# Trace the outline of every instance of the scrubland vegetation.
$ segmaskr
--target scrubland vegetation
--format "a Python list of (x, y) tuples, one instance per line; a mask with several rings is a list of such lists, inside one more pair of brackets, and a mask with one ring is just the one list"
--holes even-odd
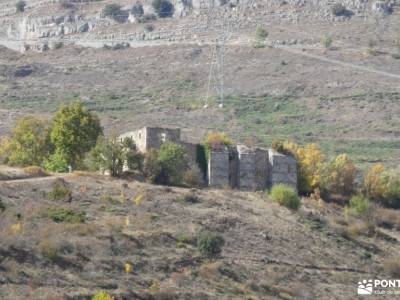
[[(178, 205), (193, 207), (207, 205), (201, 193), (204, 179), (204, 163), (212, 149), (230, 148), (234, 143), (225, 133), (213, 132), (207, 135), (198, 150), (205, 157), (194, 166), (190, 163), (183, 146), (169, 142), (164, 143), (158, 150), (154, 149), (144, 154), (140, 153), (131, 138), (120, 140), (114, 132), (105, 137), (97, 116), (77, 102), (60, 108), (51, 121), (29, 116), (18, 121), (10, 137), (4, 137), (1, 144), (1, 158), (7, 165), (24, 167), (25, 172), (35, 177), (47, 176), (52, 179), (50, 172), (67, 172), (71, 167), (75, 172), (71, 175), (80, 183), (79, 187), (60, 177), (53, 180), (38, 197), (45, 203), (37, 206), (30, 212), (18, 210), (13, 203), (0, 201), (0, 214), (7, 216), (1, 221), (7, 223), (7, 235), (16, 236), (28, 234), (27, 224), (31, 222), (52, 223), (84, 236), (93, 231), (93, 220), (98, 220), (97, 213), (107, 218), (112, 240), (116, 237), (124, 238), (126, 228), (131, 228), (132, 223), (139, 224), (125, 210), (139, 210), (150, 201), (149, 191), (137, 186), (134, 193), (129, 186), (131, 181), (124, 181), (112, 193), (102, 187), (92, 191), (88, 199), (88, 185), (82, 183), (91, 180), (95, 182), (103, 178), (99, 173), (107, 173), (115, 178), (134, 178), (162, 185), (186, 187), (197, 187), (190, 190), (178, 190), (180, 195), (171, 187), (160, 187), (160, 193), (171, 196)], [(286, 208), (280, 208), (312, 231), (323, 232), (328, 231), (366, 250), (363, 239), (384, 239), (390, 242), (394, 238), (383, 230), (399, 231), (400, 183), (398, 171), (379, 164), (373, 166), (363, 174), (346, 154), (340, 154), (330, 160), (317, 144), (300, 145), (289, 141), (275, 140), (272, 144), (273, 150), (296, 157), (298, 167), (298, 182), (297, 191), (286, 185), (276, 185), (267, 193), (246, 193), (249, 206), (256, 199), (262, 199), (262, 207), (278, 205), (268, 203), (269, 199)], [(190, 234), (180, 233), (173, 238), (174, 247), (179, 251), (189, 251), (193, 261), (201, 261), (203, 265), (191, 276), (207, 276), (211, 274), (224, 274), (233, 280), (239, 280), (240, 276), (219, 264), (230, 251), (232, 240), (227, 238), (223, 230), (215, 230), (214, 225), (197, 226)], [(46, 234), (35, 247), (46, 261), (56, 264), (65, 263), (68, 247)], [(146, 291), (151, 295), (174, 295), (169, 291), (163, 291), (158, 280), (153, 279), (146, 283)], [(398, 274), (399, 270), (394, 258), (389, 257), (382, 268), (389, 274)], [(97, 290), (91, 294), (92, 299), (116, 299), (112, 292)], [(122, 268), (127, 275), (136, 275), (138, 266), (125, 259)], [(164, 215), (148, 210), (145, 222), (156, 223)], [(363, 250), (360, 255), (363, 260), (372, 259), (371, 251)], [(223, 219), (221, 227), (228, 228), (237, 221)], [(247, 141), (250, 148), (255, 145), (255, 141)], [(95, 212), (89, 208), (94, 202), (96, 206)], [(117, 220), (109, 216), (122, 216)], [(135, 218), (143, 217), (135, 213)], [(235, 193), (234, 197), (242, 197)]]

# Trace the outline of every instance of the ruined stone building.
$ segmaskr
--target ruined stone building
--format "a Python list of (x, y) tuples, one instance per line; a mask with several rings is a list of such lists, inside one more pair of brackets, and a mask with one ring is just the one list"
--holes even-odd
[[(244, 145), (237, 145), (233, 147), (226, 147), (216, 150), (211, 150), (208, 156), (207, 168), (205, 176), (208, 186), (213, 187), (230, 187), (248, 191), (263, 190), (282, 183), (296, 188), (297, 184), (297, 163), (294, 157), (279, 153), (271, 149), (255, 148), (251, 148)], [(175, 129), (155, 127), (144, 127), (144, 128), (124, 133), (120, 136), (121, 140), (129, 136), (136, 143), (138, 150), (144, 153), (150, 149), (159, 149), (163, 143), (168, 141), (180, 144), (186, 148), (189, 157), (193, 162), (197, 162), (199, 154), (197, 150), (198, 145), (181, 140), (181, 133), (180, 129)]]

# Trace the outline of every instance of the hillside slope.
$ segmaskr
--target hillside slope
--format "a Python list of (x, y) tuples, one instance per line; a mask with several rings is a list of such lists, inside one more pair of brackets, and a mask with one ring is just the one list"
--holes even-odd
[[(400, 251), (398, 241), (381, 236), (346, 239), (334, 229), (317, 221), (317, 212), (308, 201), (299, 213), (294, 213), (271, 202), (261, 194), (224, 190), (194, 190), (150, 185), (137, 182), (129, 182), (92, 175), (72, 174), (61, 180), (52, 177), (1, 182), (0, 197), (6, 208), (0, 219), (0, 299), (88, 299), (96, 292), (104, 290), (122, 299), (201, 299), (355, 299), (358, 280), (373, 278), (391, 278), (383, 269), (383, 260), (391, 257)], [(212, 261), (202, 258), (196, 248), (196, 237), (205, 230), (221, 234), (225, 241), (220, 257)], [(71, 209), (78, 215), (87, 214), (84, 223), (52, 222), (48, 207)], [(61, 184), (73, 193), (54, 200), (54, 184)], [(126, 262), (132, 266), (132, 272), (124, 272)], [(325, 210), (335, 211), (334, 206), (326, 206)]]

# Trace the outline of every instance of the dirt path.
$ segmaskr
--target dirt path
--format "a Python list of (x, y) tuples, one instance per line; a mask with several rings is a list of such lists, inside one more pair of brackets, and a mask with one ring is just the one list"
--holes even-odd
[(322, 56), (314, 54), (309, 53), (305, 51), (294, 49), (290, 47), (286, 46), (272, 46), (275, 48), (280, 49), (284, 51), (289, 52), (293, 54), (299, 55), (313, 59), (346, 67), (377, 74), (378, 75), (389, 77), (397, 79), (400, 79), (400, 75), (372, 68), (351, 63), (329, 58)]
[(73, 176), (73, 173), (60, 173), (58, 174), (52, 174), (49, 176), (41, 177), (21, 178), (12, 179), (6, 180), (1, 180), (0, 183), (12, 184), (13, 183), (23, 183), (44, 181), (48, 181), (53, 180), (57, 178), (65, 178)]

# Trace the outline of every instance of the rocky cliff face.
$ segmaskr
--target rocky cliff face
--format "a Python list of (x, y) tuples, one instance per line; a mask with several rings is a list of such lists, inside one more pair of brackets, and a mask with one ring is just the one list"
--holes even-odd
[[(171, 18), (187, 18), (186, 23), (193, 26), (193, 31), (188, 33), (197, 34), (195, 27), (205, 20), (210, 11), (214, 11), (211, 18), (214, 23), (222, 19), (230, 19), (234, 21), (240, 26), (242, 22), (293, 23), (312, 20), (333, 21), (345, 20), (354, 17), (366, 17), (375, 14), (390, 14), (396, 6), (400, 4), (400, 0), (381, 1), (359, 0), (344, 0), (340, 1), (326, 0), (274, 0), (270, 1), (260, 0), (171, 0), (175, 8)], [(0, 38), (29, 42), (46, 38), (61, 38), (72, 35), (76, 38), (86, 37), (93, 32), (92, 38), (104, 38), (104, 33), (108, 27), (122, 24), (127, 22), (136, 23), (140, 22), (133, 12), (134, 2), (121, 7), (125, 17), (118, 21), (101, 16), (101, 9), (109, 2), (96, 2), (96, 10), (90, 11), (76, 11), (69, 9), (60, 9), (60, 3), (54, 0), (47, 0), (43, 1), (28, 2), (26, 11), (31, 13), (19, 14), (14, 14), (14, 16), (0, 17)], [(143, 26), (131, 26), (121, 34), (119, 28), (117, 34), (108, 34), (107, 38), (112, 38), (126, 36), (132, 36), (136, 40), (140, 40), (164, 37), (173, 38), (170, 34), (155, 31), (144, 33)], [(150, 0), (141, 2), (144, 16), (150, 16), (155, 14)], [(334, 7), (340, 4), (344, 10), (343, 13), (336, 14)], [(57, 7), (56, 13), (42, 9), (48, 7)], [(0, 4), (4, 9), (10, 10), (13, 6)], [(92, 3), (87, 3), (86, 7), (91, 7)], [(152, 24), (157, 20), (151, 19)]]

